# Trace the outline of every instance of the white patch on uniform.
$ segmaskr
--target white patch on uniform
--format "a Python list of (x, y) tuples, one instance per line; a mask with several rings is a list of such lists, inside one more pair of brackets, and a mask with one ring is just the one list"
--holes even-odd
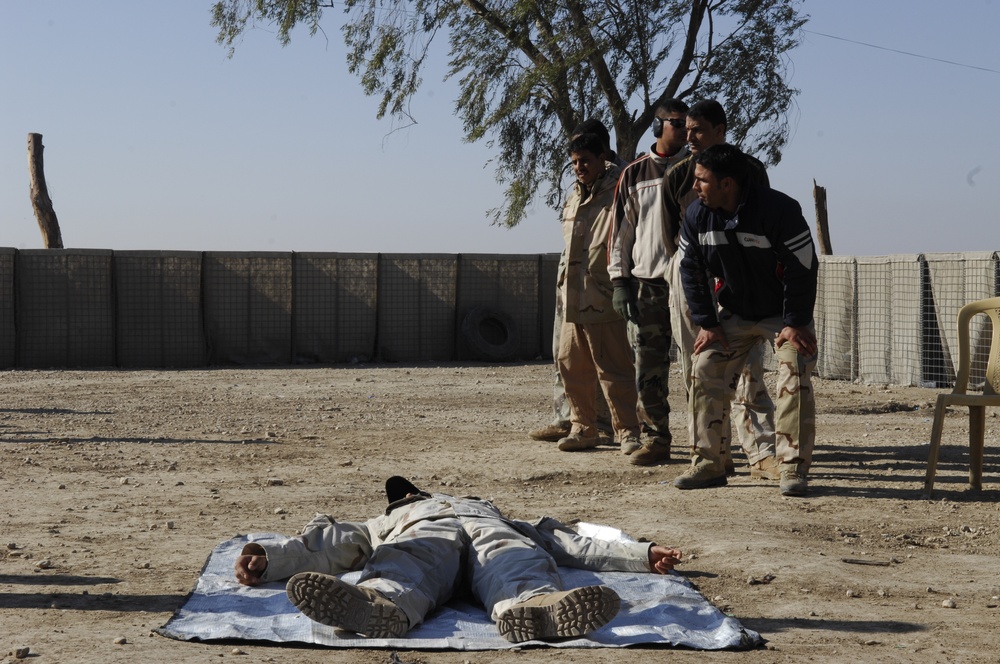
[(772, 245), (767, 237), (763, 235), (747, 233), (737, 233), (738, 242), (742, 246), (748, 247), (763, 248), (761, 249), (771, 248)]

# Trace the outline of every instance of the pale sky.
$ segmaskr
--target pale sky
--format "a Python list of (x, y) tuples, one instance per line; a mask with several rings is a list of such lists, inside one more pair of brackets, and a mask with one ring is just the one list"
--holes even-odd
[[(377, 100), (363, 96), (357, 79), (346, 71), (338, 10), (326, 10), (325, 37), (299, 30), (283, 49), (268, 28), (248, 32), (230, 60), (210, 23), (211, 0), (136, 1), (0, 0), (0, 246), (28, 249), (44, 246), (29, 198), (27, 134), (43, 133), (46, 179), (67, 248), (425, 253), (536, 253), (562, 250), (558, 214), (539, 200), (532, 215), (514, 230), (490, 226), (485, 211), (503, 203), (485, 142), (465, 145), (453, 107), (457, 86), (442, 80), (446, 43), (443, 38), (411, 111), (419, 124), (396, 132), (391, 120), (376, 120)], [(783, 161), (769, 171), (772, 185), (797, 199), (813, 225), (812, 179), (827, 188), (833, 250), (841, 255), (1000, 250), (997, 202), (1000, 189), (1000, 49), (996, 45), (1000, 0), (810, 0), (802, 8), (811, 18), (801, 46), (791, 54), (793, 85), (802, 90), (790, 114), (792, 133)]]

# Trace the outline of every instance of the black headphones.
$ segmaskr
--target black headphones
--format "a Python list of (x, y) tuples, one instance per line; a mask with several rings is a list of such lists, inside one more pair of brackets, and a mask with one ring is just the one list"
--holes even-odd
[(660, 138), (662, 135), (664, 127), (664, 119), (657, 116), (654, 116), (652, 123), (652, 132), (655, 138)]

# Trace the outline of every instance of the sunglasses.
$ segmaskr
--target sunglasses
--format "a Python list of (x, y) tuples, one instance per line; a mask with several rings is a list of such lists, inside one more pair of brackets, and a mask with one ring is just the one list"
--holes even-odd
[(668, 124), (676, 129), (680, 129), (685, 127), (685, 120), (676, 118), (660, 118), (662, 122)]

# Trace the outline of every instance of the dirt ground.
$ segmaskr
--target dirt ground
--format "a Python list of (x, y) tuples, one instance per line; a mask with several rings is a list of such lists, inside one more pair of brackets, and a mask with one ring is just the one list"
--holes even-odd
[[(249, 662), (472, 663), (625, 662), (639, 653), (646, 661), (790, 662), (1000, 662), (1000, 501), (1000, 418), (989, 412), (983, 493), (967, 491), (967, 411), (950, 413), (934, 498), (924, 499), (922, 490), (935, 390), (873, 386), (817, 380), (818, 440), (808, 498), (782, 498), (775, 483), (751, 480), (744, 466), (727, 487), (683, 492), (668, 484), (684, 467), (685, 449), (675, 444), (674, 464), (650, 468), (634, 467), (613, 447), (568, 454), (524, 435), (550, 417), (550, 363), (494, 366), (400, 365), (170, 371), (13, 371), (0, 374), (0, 662), (14, 662), (14, 649), (28, 647), (33, 662)], [(252, 644), (178, 642), (152, 633), (184, 602), (213, 546), (239, 532), (296, 532), (317, 511), (348, 519), (364, 519), (384, 508), (383, 479), (404, 474), (432, 490), (488, 497), (514, 518), (552, 517), (612, 524), (632, 535), (683, 548), (686, 560), (679, 568), (712, 602), (767, 638), (767, 645), (755, 651), (706, 653), (658, 648), (566, 650), (528, 648), (506, 652), (339, 650)], [(673, 395), (675, 438), (686, 441), (682, 399)], [(681, 394), (675, 370), (672, 394)]]

